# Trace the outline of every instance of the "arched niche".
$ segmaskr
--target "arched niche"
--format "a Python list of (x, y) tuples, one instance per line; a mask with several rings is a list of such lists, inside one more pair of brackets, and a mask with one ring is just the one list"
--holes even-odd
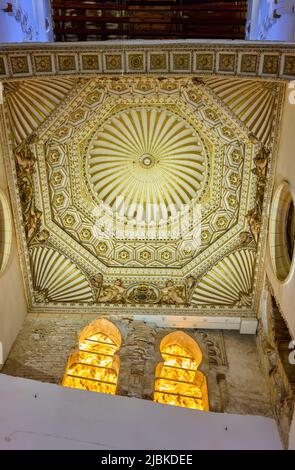
[(116, 394), (117, 385), (120, 366), (120, 360), (118, 355), (116, 354), (120, 348), (121, 344), (121, 334), (117, 327), (112, 323), (105, 319), (100, 319), (92, 322), (83, 329), (79, 337), (79, 344), (78, 349), (70, 356), (64, 376), (62, 384), (64, 386), (102, 393), (112, 394)]
[(163, 361), (158, 364), (156, 368), (154, 392), (154, 401), (160, 403), (208, 411), (209, 409), (207, 383), (206, 376), (197, 369), (202, 361), (202, 353), (198, 344), (188, 335), (180, 331), (167, 334), (160, 343), (160, 351)]
[(269, 243), (271, 260), (274, 271), (279, 281), (285, 282), (289, 276), (293, 259), (295, 230), (295, 215), (294, 202), (289, 184), (285, 180), (276, 188), (273, 198), (271, 210), (269, 229)]

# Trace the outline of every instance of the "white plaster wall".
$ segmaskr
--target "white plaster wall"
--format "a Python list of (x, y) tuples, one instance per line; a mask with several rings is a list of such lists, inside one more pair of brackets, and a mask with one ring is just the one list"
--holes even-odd
[[(295, 89), (287, 89), (285, 103), (281, 128), (281, 132), (274, 190), (281, 181), (286, 180), (289, 184), (295, 202), (295, 104), (289, 103), (289, 93)], [(267, 245), (266, 262), (266, 271), (274, 291), (275, 296), (292, 335), (295, 337), (295, 260), (294, 258), (289, 276), (285, 282), (281, 282), (277, 279), (272, 266), (269, 250), (269, 245)]]
[[(289, 100), (290, 94), (295, 88), (290, 88), (288, 83), (285, 101), (283, 116), (281, 126), (281, 133), (274, 189), (284, 180), (289, 183), (293, 197), (295, 203), (295, 104), (291, 104)], [(275, 274), (270, 257), (269, 246), (267, 244), (266, 261), (266, 271), (271, 284), (273, 288), (276, 300), (292, 335), (295, 339), (295, 255), (294, 257), (290, 272), (286, 281), (280, 283)], [(289, 445), (290, 449), (295, 449), (295, 413), (289, 436)]]
[[(9, 13), (0, 10), (0, 42), (28, 42), (32, 41), (37, 42), (46, 42), (53, 41), (53, 38), (50, 0), (10, 0), (11, 5), (12, 3), (13, 12)], [(0, 0), (0, 8), (7, 8), (7, 0)], [(49, 27), (48, 29), (45, 19), (46, 17), (49, 22)]]
[(210, 413), (157, 404), (144, 400), (83, 391), (0, 374), (0, 449), (158, 449), (282, 449), (275, 421), (269, 418), (242, 415)]
[[(295, 0), (281, 0), (277, 3), (273, 0), (248, 0), (248, 12), (246, 38), (248, 40), (284, 41), (294, 41), (295, 37), (295, 15), (292, 11), (292, 6), (295, 5)], [(272, 13), (276, 10), (282, 16), (279, 18), (274, 18)]]
[[(0, 370), (4, 362), (7, 357), (10, 350), (23, 323), (27, 310), (26, 302), (19, 260), (14, 228), (13, 229), (11, 253), (5, 271), (0, 274)], [(0, 147), (0, 187), (9, 201), (9, 195), (2, 153)]]

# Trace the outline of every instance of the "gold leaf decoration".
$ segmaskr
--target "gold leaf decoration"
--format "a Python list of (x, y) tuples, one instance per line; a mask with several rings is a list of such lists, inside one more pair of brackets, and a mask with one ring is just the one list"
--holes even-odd
[(192, 304), (213, 305), (249, 306), (251, 302), (252, 287), (253, 281), (253, 275), (255, 264), (255, 251), (251, 250), (242, 250), (231, 254), (223, 259), (204, 276), (198, 284), (192, 297)]
[(50, 80), (30, 80), (19, 82), (16, 87), (14, 83), (5, 85), (5, 92), (8, 114), (11, 128), (13, 132), (16, 144), (20, 144), (23, 141), (35, 130), (39, 127), (54, 110), (66, 96), (72, 88), (74, 84), (74, 79), (60, 78), (55, 78)]
[(86, 278), (82, 272), (68, 259), (63, 255), (51, 248), (45, 247), (33, 247), (31, 251), (31, 262), (33, 282), (35, 301), (40, 302), (89, 302), (93, 300), (92, 291)]
[(214, 92), (252, 132), (259, 140), (266, 144), (270, 136), (274, 120), (273, 119), (276, 107), (275, 90), (275, 85), (272, 84), (268, 85), (264, 82), (259, 83), (251, 80), (242, 80), (219, 78), (208, 78), (206, 83)]
[(90, 147), (89, 164), (90, 181), (99, 200), (105, 202), (114, 210), (119, 197), (123, 198), (126, 209), (133, 208), (134, 213), (127, 212), (129, 217), (134, 217), (138, 206), (144, 209), (157, 207), (159, 211), (151, 216), (153, 220), (166, 219), (169, 206), (177, 206), (190, 203), (196, 196), (204, 178), (205, 164), (204, 148), (200, 138), (197, 133), (186, 121), (170, 111), (156, 107), (139, 107), (118, 113), (99, 129), (94, 138)]

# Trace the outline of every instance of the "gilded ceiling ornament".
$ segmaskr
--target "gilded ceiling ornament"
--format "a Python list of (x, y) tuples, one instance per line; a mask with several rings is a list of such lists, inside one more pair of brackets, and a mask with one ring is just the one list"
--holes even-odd
[(261, 144), (260, 146), (260, 150), (254, 160), (255, 168), (251, 171), (257, 178), (257, 186), (255, 202), (255, 207), (247, 213), (247, 218), (251, 232), (256, 243), (258, 243), (259, 236), (263, 204), (265, 189), (267, 180), (266, 180), (268, 161), (270, 153), (269, 149)]
[(239, 237), (240, 239), (241, 245), (246, 245), (250, 244), (253, 240), (253, 237), (251, 233), (247, 231), (246, 231), (239, 233)]
[(258, 59), (258, 55), (256, 54), (242, 54), (241, 63), (241, 72), (246, 73), (255, 73), (257, 68)]
[(164, 261), (170, 261), (172, 259), (172, 255), (171, 251), (163, 251), (161, 254), (161, 259)]
[(178, 90), (179, 85), (178, 85), (176, 80), (167, 78), (165, 77), (159, 77), (160, 86), (161, 90), (170, 92)]
[[(57, 194), (54, 198), (53, 202), (58, 206), (64, 205), (63, 204), (65, 200), (65, 196), (62, 194)], [(75, 221), (67, 223), (69, 224), (67, 225), (72, 225), (72, 223), (75, 223), (73, 222)]]
[(5, 75), (6, 70), (5, 69), (5, 65), (4, 60), (1, 56), (0, 59), (0, 73), (1, 75)]
[(99, 102), (102, 96), (102, 92), (98, 91), (93, 91), (95, 92), (92, 92), (87, 95), (85, 100), (87, 104), (91, 104), (89, 105), (95, 104)]
[(50, 235), (48, 231), (44, 229), (42, 230), (36, 234), (36, 237), (37, 241), (41, 243), (45, 243), (48, 239)]
[(185, 305), (189, 302), (189, 298), (195, 285), (195, 280), (193, 276), (188, 276), (183, 285), (174, 285), (174, 282), (170, 280), (166, 281), (166, 285), (160, 289), (156, 286), (151, 284), (135, 284), (131, 285), (126, 288), (123, 284), (121, 279), (117, 279), (112, 285), (103, 285), (103, 276), (99, 274), (90, 278), (90, 282), (94, 290), (95, 296), (95, 302), (100, 303), (122, 304), (126, 302), (134, 304), (154, 304), (158, 303), (168, 305)]
[(41, 224), (41, 220), (42, 212), (36, 208), (32, 208), (25, 222), (25, 230), (28, 242), (29, 243), (37, 232), (39, 231)]
[(126, 295), (125, 295), (127, 302), (134, 304), (154, 304), (159, 302), (160, 298), (160, 293), (159, 289), (155, 286), (144, 284), (137, 284), (139, 285), (130, 286), (126, 291)]
[(251, 171), (258, 177), (266, 177), (268, 161), (270, 154), (270, 149), (264, 146), (261, 146), (261, 149), (257, 156), (254, 159), (255, 167), (256, 168)]
[(123, 250), (119, 253), (118, 258), (123, 261), (126, 260), (130, 259), (130, 252), (126, 250)]
[(279, 56), (277, 55), (270, 55), (266, 54), (264, 57), (263, 68), (263, 73), (268, 74), (276, 75), (278, 71), (279, 61)]
[(142, 261), (147, 261), (151, 259), (152, 255), (150, 251), (146, 250), (143, 251), (139, 253), (141, 254), (139, 255), (140, 259), (144, 260)]
[(202, 230), (201, 233), (201, 241), (205, 243), (208, 243), (210, 240), (210, 236), (211, 238), (212, 234), (209, 230)]
[(51, 72), (52, 70), (52, 57), (49, 55), (37, 55), (35, 56), (34, 57), (34, 61), (36, 72), (43, 72), (41, 73), (47, 72)]
[(36, 168), (34, 168), (36, 160), (34, 155), (28, 146), (23, 146), (15, 151), (18, 181), (20, 194), (20, 200), (22, 205), (24, 226), (27, 242), (30, 243), (36, 234), (40, 231), (41, 225), (41, 220), (42, 212), (36, 208), (35, 203), (34, 191), (33, 174)]
[(219, 78), (217, 74), (230, 74), (241, 80), (246, 76), (252, 77), (258, 74), (267, 77), (271, 76), (286, 80), (295, 77), (294, 54), (294, 47), (290, 43), (287, 48), (282, 44), (275, 45), (264, 43), (262, 49), (261, 44), (220, 44), (209, 42), (201, 44), (184, 43), (180, 44), (163, 44), (157, 43), (145, 44), (139, 48), (125, 43), (112, 46), (102, 43), (76, 46), (68, 43), (62, 50), (54, 44), (42, 46), (38, 44), (26, 47), (17, 46), (12, 50), (7, 44), (2, 47), (0, 59), (0, 76), (6, 78), (17, 78), (21, 76), (27, 76), (32, 77), (40, 75), (55, 78), (60, 72), (73, 74), (77, 76), (86, 72), (95, 77), (98, 71), (110, 75), (121, 72), (130, 77), (136, 72), (141, 73), (145, 70), (149, 73), (158, 71), (173, 75), (175, 72), (192, 74), (199, 72)]
[(204, 85), (205, 83), (203, 79), (202, 78), (194, 77), (193, 76), (192, 81), (193, 85), (197, 86)]
[(196, 69), (202, 71), (211, 71), (213, 67), (214, 57), (215, 56), (211, 53), (208, 54), (204, 53), (196, 53), (195, 56), (196, 65)]
[(125, 291), (125, 288), (121, 279), (117, 279), (112, 285), (103, 285), (101, 289), (100, 294), (97, 300), (96, 301), (100, 303), (124, 303), (125, 301), (124, 295)]
[(99, 59), (98, 55), (94, 55), (94, 54), (92, 55), (83, 55), (82, 57), (82, 61), (83, 69), (88, 70), (95, 70), (99, 69)]
[(190, 303), (193, 292), (195, 287), (196, 287), (197, 281), (195, 277), (191, 275), (190, 275), (185, 278), (185, 290), (186, 300), (188, 304)]
[(173, 70), (177, 71), (181, 71), (182, 70), (186, 71), (190, 68), (191, 54), (189, 53), (173, 53)]
[(174, 283), (172, 280), (168, 280), (165, 285), (161, 290), (161, 298), (160, 303), (165, 304), (171, 305), (169, 304), (178, 305), (182, 305), (186, 304), (186, 302), (185, 289), (183, 285), (181, 286), (174, 285)]
[(155, 54), (150, 54), (150, 65), (151, 69), (158, 70), (162, 70), (167, 68), (167, 56), (164, 52), (164, 54), (156, 53), (158, 54), (153, 53)]
[(25, 176), (31, 176), (34, 171), (34, 167), (36, 159), (32, 152), (31, 151), (28, 147), (23, 147), (18, 150), (15, 152), (17, 164), (18, 174), (22, 179)]
[(94, 301), (97, 302), (100, 296), (103, 284), (103, 275), (100, 273), (97, 274), (90, 278), (90, 283), (93, 289), (94, 293)]
[(64, 54), (62, 55), (58, 55), (58, 60), (59, 70), (62, 71), (70, 71), (75, 70), (76, 64), (76, 60), (75, 55), (68, 55)]
[(234, 304), (234, 306), (239, 307), (250, 306), (252, 302), (252, 289), (248, 292), (240, 292), (239, 294), (239, 298)]
[(107, 252), (108, 248), (106, 243), (104, 242), (99, 242), (97, 246), (97, 250), (99, 253), (104, 254)]
[(247, 219), (252, 236), (256, 243), (257, 245), (259, 238), (261, 221), (260, 216), (257, 211), (256, 209), (251, 209), (247, 214)]
[(33, 292), (35, 302), (40, 303), (48, 303), (49, 301), (48, 294), (48, 290), (47, 288), (43, 289), (39, 288), (36, 288)]
[(287, 55), (285, 56), (284, 69), (284, 74), (291, 76), (295, 76), (295, 56), (293, 55)]
[(238, 173), (234, 172), (232, 172), (229, 177), (229, 179), (232, 185), (237, 186), (239, 185), (241, 181), (240, 182), (240, 177)]
[(232, 53), (220, 53), (219, 58), (219, 67), (220, 71), (229, 72), (234, 72), (236, 59), (236, 54)]
[(29, 70), (28, 57), (24, 55), (20, 56), (14, 56), (10, 58), (13, 73), (18, 74), (25, 74), (29, 72)]

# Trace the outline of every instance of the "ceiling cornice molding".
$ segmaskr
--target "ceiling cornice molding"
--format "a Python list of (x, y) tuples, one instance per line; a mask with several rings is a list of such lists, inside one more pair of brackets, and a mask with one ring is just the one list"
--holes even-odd
[(295, 78), (295, 43), (250, 42), (246, 41), (197, 41), (131, 41), (84, 43), (20, 44), (7, 44), (1, 45), (0, 59), (0, 79), (4, 80), (34, 77), (42, 77), (59, 75), (86, 75), (91, 76), (99, 74), (130, 74), (147, 73), (159, 75), (166, 74), (194, 74), (234, 76), (241, 77), (290, 80)]

